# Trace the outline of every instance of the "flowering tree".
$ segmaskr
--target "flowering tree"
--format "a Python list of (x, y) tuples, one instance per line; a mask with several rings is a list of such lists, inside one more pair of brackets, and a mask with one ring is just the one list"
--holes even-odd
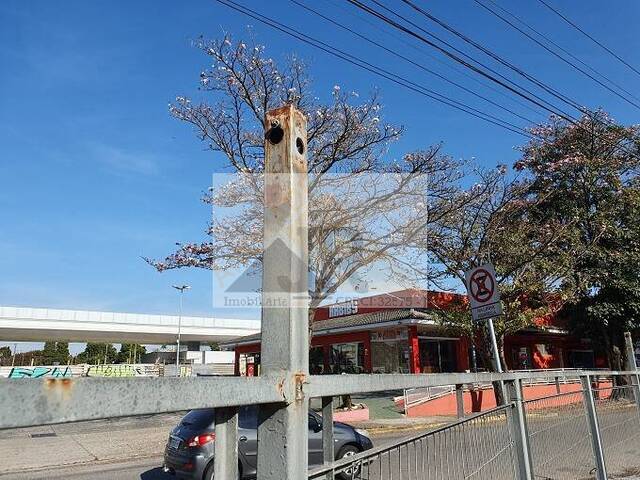
[(309, 227), (310, 270), (315, 278), (310, 292), (312, 309), (346, 283), (374, 267), (383, 265), (389, 277), (406, 280), (407, 269), (402, 260), (407, 248), (429, 225), (458, 208), (457, 183), (461, 176), (458, 163), (440, 152), (440, 145), (404, 155), (400, 161), (385, 160), (389, 144), (400, 137), (402, 129), (384, 122), (378, 93), (361, 100), (355, 92), (347, 93), (336, 85), (328, 102), (324, 103), (314, 96), (304, 63), (294, 58), (280, 68), (272, 58), (266, 58), (263, 46), (241, 42), (233, 44), (228, 37), (218, 41), (198, 40), (197, 47), (212, 60), (212, 67), (202, 72), (200, 77), (201, 87), (216, 103), (195, 103), (185, 97), (179, 97), (169, 108), (173, 116), (192, 125), (197, 135), (212, 151), (221, 153), (219, 166), (235, 173), (234, 178), (221, 187), (214, 187), (203, 200), (216, 208), (232, 210), (230, 215), (216, 215), (206, 230), (208, 241), (181, 245), (177, 251), (161, 261), (149, 261), (159, 270), (189, 267), (223, 270), (260, 264), (262, 252), (264, 141), (264, 112), (287, 103), (294, 103), (308, 119)]
[(580, 333), (589, 335), (606, 352), (609, 366), (617, 370), (623, 368), (623, 332), (640, 326), (640, 187), (638, 174), (640, 166), (640, 125), (624, 126), (616, 124), (603, 110), (584, 115), (576, 124), (555, 118), (533, 130), (536, 138), (523, 148), (523, 156), (515, 167), (527, 174), (527, 199), (536, 202), (536, 207), (532, 214), (539, 219), (566, 225), (571, 234), (562, 248), (567, 252), (581, 250), (586, 253), (577, 257), (572, 271), (562, 279), (564, 285), (575, 290), (579, 294), (569, 307), (576, 321), (573, 327)]

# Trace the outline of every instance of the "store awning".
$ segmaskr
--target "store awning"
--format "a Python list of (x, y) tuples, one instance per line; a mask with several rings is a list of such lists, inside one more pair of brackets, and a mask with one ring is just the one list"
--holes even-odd
[[(365, 313), (340, 317), (319, 321), (312, 323), (311, 328), (312, 332), (317, 335), (326, 335), (335, 333), (356, 331), (389, 326), (420, 324), (429, 324), (433, 325), (436, 323), (428, 312), (414, 309), (389, 309), (369, 313)], [(221, 346), (227, 348), (233, 348), (239, 345), (247, 345), (260, 343), (261, 338), (261, 334), (257, 333), (223, 342)]]

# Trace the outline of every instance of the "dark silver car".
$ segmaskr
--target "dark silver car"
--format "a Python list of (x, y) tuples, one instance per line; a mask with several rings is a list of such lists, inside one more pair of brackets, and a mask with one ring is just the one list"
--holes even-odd
[[(214, 409), (204, 409), (189, 412), (171, 432), (165, 449), (164, 460), (164, 470), (182, 479), (205, 480), (213, 479), (213, 460), (215, 436), (214, 432)], [(241, 479), (256, 477), (257, 449), (257, 407), (249, 406), (240, 408), (238, 433), (239, 443), (239, 467)], [(336, 459), (343, 458), (373, 447), (372, 443), (366, 431), (354, 428), (344, 423), (333, 422)], [(309, 425), (309, 466), (322, 464), (322, 417), (310, 411), (308, 415)]]

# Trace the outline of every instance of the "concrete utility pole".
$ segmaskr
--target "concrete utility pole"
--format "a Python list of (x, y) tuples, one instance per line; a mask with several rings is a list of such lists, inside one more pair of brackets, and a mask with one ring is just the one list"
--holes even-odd
[(302, 479), (307, 477), (308, 433), (308, 401), (302, 388), (308, 373), (309, 341), (308, 322), (308, 185), (306, 153), (307, 149), (307, 125), (304, 115), (291, 104), (271, 111), (266, 114), (265, 171), (265, 199), (262, 314), (262, 336), (261, 375), (271, 378), (287, 392), (286, 406), (269, 404), (260, 406), (258, 434), (259, 444), (273, 446), (269, 449), (258, 449), (258, 480)]
[(179, 309), (178, 326), (177, 337), (176, 360), (176, 376), (180, 376), (179, 363), (180, 348), (181, 332), (181, 321), (183, 309), (183, 297), (184, 291), (192, 288), (188, 285), (183, 285), (179, 286), (173, 285), (172, 287), (180, 292), (179, 297)]

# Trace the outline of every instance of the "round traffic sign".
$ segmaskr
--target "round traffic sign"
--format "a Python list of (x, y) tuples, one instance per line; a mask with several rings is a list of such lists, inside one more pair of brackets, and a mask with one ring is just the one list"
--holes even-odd
[(469, 280), (469, 290), (473, 298), (480, 303), (485, 303), (493, 298), (495, 283), (493, 276), (486, 270), (481, 268), (474, 271)]

